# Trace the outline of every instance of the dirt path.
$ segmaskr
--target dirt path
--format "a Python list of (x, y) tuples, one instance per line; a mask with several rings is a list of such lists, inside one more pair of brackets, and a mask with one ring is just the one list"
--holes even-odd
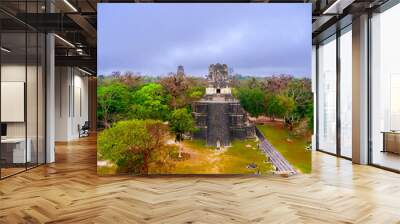
[[(182, 148), (182, 152), (190, 155), (190, 158), (186, 160), (180, 161), (176, 161), (177, 165), (187, 163), (195, 166), (198, 165), (198, 166), (203, 168), (202, 170), (198, 170), (206, 173), (220, 173), (221, 171), (220, 163), (221, 159), (220, 155), (226, 150), (216, 150), (208, 148), (209, 149), (204, 149), (200, 150), (195, 148), (196, 147), (192, 147), (184, 142), (183, 141)], [(168, 141), (169, 144), (177, 145), (172, 141)]]

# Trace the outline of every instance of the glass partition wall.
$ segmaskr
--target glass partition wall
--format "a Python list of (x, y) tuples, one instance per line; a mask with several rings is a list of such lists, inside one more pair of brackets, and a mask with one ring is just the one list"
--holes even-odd
[[(37, 166), (41, 164), (45, 163), (45, 35), (33, 29), (26, 24), (16, 21), (12, 30), (8, 28), (6, 23), (1, 23), (6, 19), (11, 22), (15, 18), (0, 12), (0, 45), (1, 49), (0, 64), (1, 69), (0, 78), (1, 83), (0, 88), (1, 92), (0, 103), (1, 138), (0, 151), (0, 177), (1, 179)], [(27, 6), (23, 2), (19, 2), (18, 7), (25, 8), (25, 12), (35, 12), (31, 10), (39, 10), (39, 5), (34, 6), (30, 2)], [(33, 3), (38, 4), (39, 0)]]
[(371, 61), (370, 106), (370, 139), (372, 143), (370, 151), (370, 163), (382, 167), (398, 171), (400, 171), (400, 77), (400, 65), (399, 61), (400, 43), (399, 20), (400, 22), (400, 3), (379, 14), (374, 14), (371, 20)]
[(341, 31), (340, 42), (339, 56), (340, 72), (340, 87), (339, 89), (340, 97), (340, 155), (344, 157), (351, 158), (352, 156), (352, 38), (351, 25)]
[(336, 36), (332, 36), (320, 44), (317, 51), (318, 57), (318, 125), (318, 149), (327, 152), (335, 154), (336, 152), (336, 135), (337, 131), (336, 126), (336, 77), (337, 77), (336, 70)]
[[(400, 43), (400, 33), (397, 25), (400, 20), (400, 4), (393, 4), (389, 2), (376, 10), (369, 19), (370, 24), (368, 37), (369, 41), (369, 96), (369, 154), (368, 163), (376, 166), (394, 171), (400, 172), (400, 65), (399, 61)], [(319, 43), (317, 53), (317, 111), (317, 150), (323, 151), (348, 159), (352, 158), (352, 30), (351, 24), (338, 32), (333, 36)]]
[(334, 35), (319, 43), (317, 51), (317, 89), (318, 93), (317, 102), (317, 150), (325, 152), (349, 159), (352, 157), (352, 78), (352, 42), (351, 25), (350, 25), (339, 31)]

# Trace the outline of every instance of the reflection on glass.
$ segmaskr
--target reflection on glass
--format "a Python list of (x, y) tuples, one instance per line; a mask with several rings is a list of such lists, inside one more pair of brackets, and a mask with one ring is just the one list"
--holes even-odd
[(33, 32), (29, 32), (27, 35), (27, 93), (27, 97), (26, 101), (27, 105), (26, 109), (27, 111), (27, 138), (28, 148), (31, 151), (30, 156), (31, 157), (27, 164), (27, 168), (33, 167), (37, 165), (37, 129), (37, 79), (38, 73), (37, 64), (38, 60), (37, 53), (37, 33)]
[[(2, 138), (0, 146), (0, 178), (2, 178), (36, 166), (45, 162), (45, 67), (45, 35), (29, 28), (21, 23), (13, 23), (12, 30), (0, 29), (1, 39), (0, 43), (2, 48), (0, 61), (1, 71), (1, 130)], [(46, 0), (36, 0), (34, 1), (0, 1), (0, 5), (9, 9), (20, 16), (24, 13), (44, 13)], [(5, 21), (13, 21), (14, 19), (5, 14), (0, 11), (0, 17)]]
[(1, 38), (1, 43), (3, 48), (6, 47), (9, 51), (2, 51), (1, 64), (1, 120), (3, 132), (1, 142), (1, 173), (2, 177), (8, 176), (25, 170), (26, 162), (30, 162), (31, 157), (30, 144), (26, 142), (25, 100), (26, 82), (26, 54), (25, 33), (2, 33)]
[(352, 157), (352, 49), (352, 35), (351, 30), (341, 35), (340, 40), (340, 70), (341, 68), (340, 77), (340, 110), (341, 132), (341, 155), (350, 158)]
[(38, 75), (37, 80), (38, 84), (37, 88), (38, 94), (38, 106), (37, 104), (38, 109), (37, 114), (38, 112), (38, 134), (37, 139), (38, 154), (37, 159), (38, 164), (42, 164), (45, 163), (45, 68), (44, 70), (45, 64), (45, 35), (39, 32), (38, 37)]
[(332, 40), (326, 43), (319, 46), (318, 51), (318, 115), (319, 113), (318, 122), (318, 146), (320, 150), (326, 151), (332, 153), (336, 153), (336, 41), (333, 36)]
[(398, 31), (398, 21), (400, 21), (400, 5), (397, 5), (392, 8), (380, 14), (375, 15), (372, 19), (372, 66), (372, 77), (371, 84), (372, 92), (371, 107), (372, 111), (371, 115), (372, 127), (372, 163), (393, 169), (400, 170), (400, 108), (399, 104), (400, 88), (400, 66), (398, 54), (400, 51), (400, 42), (399, 44), (400, 34)]

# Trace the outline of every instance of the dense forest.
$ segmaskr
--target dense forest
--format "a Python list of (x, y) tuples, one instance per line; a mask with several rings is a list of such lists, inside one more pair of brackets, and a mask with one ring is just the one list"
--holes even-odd
[[(168, 167), (173, 166), (170, 161), (184, 159), (185, 155), (178, 149), (164, 144), (172, 135), (174, 139), (182, 139), (196, 130), (193, 118), (191, 114), (191, 106), (193, 102), (199, 100), (203, 97), (207, 83), (205, 78), (181, 75), (171, 73), (166, 76), (158, 77), (144, 76), (130, 72), (125, 73), (115, 72), (108, 76), (98, 76), (98, 103), (97, 114), (100, 125), (106, 129), (98, 135), (98, 152), (101, 159), (112, 161), (118, 166), (119, 171), (134, 173), (149, 173), (149, 166), (159, 170), (155, 172), (168, 172)], [(281, 122), (290, 135), (297, 136), (309, 136), (313, 123), (313, 95), (311, 91), (311, 80), (307, 78), (298, 78), (288, 75), (261, 77), (235, 75), (231, 77), (231, 85), (233, 94), (254, 120), (261, 117), (272, 122)]]

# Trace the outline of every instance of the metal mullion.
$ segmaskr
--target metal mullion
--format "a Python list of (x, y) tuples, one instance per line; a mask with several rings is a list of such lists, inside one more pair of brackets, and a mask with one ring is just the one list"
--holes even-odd
[(315, 101), (316, 115), (316, 120), (314, 129), (315, 127), (316, 129), (316, 148), (318, 151), (319, 147), (319, 44), (317, 44), (316, 47), (316, 85), (316, 97)]
[[(38, 71), (39, 63), (39, 34), (40, 33), (36, 32), (36, 60), (37, 58), (36, 65), (36, 120), (37, 118), (36, 123), (36, 166), (40, 165), (39, 164), (39, 136), (38, 138), (39, 132), (39, 69)], [(37, 0), (36, 3), (36, 12), (39, 13), (39, 11), (38, 7), (39, 1)]]
[(340, 60), (341, 62), (340, 55), (340, 38), (341, 34), (340, 30), (337, 30), (336, 35), (336, 153), (340, 158), (341, 156), (341, 109), (340, 105), (341, 101), (341, 91), (340, 87), (341, 81), (341, 67)]
[[(47, 46), (48, 40), (47, 42), (48, 35), (47, 31), (44, 35), (44, 81), (44, 106), (44, 137), (43, 135), (44, 141), (44, 164), (48, 163), (47, 162), (47, 144), (48, 146), (47, 139), (47, 123), (48, 125), (47, 118), (47, 80), (48, 76), (47, 67)], [(46, 7), (46, 12), (47, 10), (47, 5)]]
[(367, 58), (367, 67), (368, 65), (367, 74), (367, 121), (368, 119), (367, 128), (367, 137), (368, 145), (367, 143), (368, 153), (367, 159), (368, 164), (373, 164), (373, 160), (372, 133), (372, 65), (371, 61), (372, 53), (372, 28), (371, 30), (372, 24), (371, 25), (372, 16), (372, 12), (370, 11), (368, 12), (367, 29), (367, 45), (368, 49)]
[[(27, 80), (28, 66), (28, 27), (26, 24), (25, 29), (25, 85), (24, 92), (25, 90), (24, 97), (24, 111), (25, 129), (25, 170), (27, 170), (27, 145), (28, 147), (27, 138), (27, 95), (27, 84), (28, 78)], [(25, 2), (25, 22), (27, 19), (27, 0)]]
[[(47, 124), (48, 126), (47, 117), (47, 81), (48, 77), (47, 60), (48, 60), (47, 55), (48, 34), (46, 31), (44, 34), (44, 80), (41, 81), (44, 81), (44, 123), (44, 137), (43, 135), (44, 141), (44, 164), (48, 163), (47, 162), (47, 150), (48, 152), (47, 145), (48, 145), (47, 140)], [(48, 2), (47, 0), (43, 3), (45, 3), (45, 13), (48, 13)], [(42, 76), (43, 78), (43, 73)]]

